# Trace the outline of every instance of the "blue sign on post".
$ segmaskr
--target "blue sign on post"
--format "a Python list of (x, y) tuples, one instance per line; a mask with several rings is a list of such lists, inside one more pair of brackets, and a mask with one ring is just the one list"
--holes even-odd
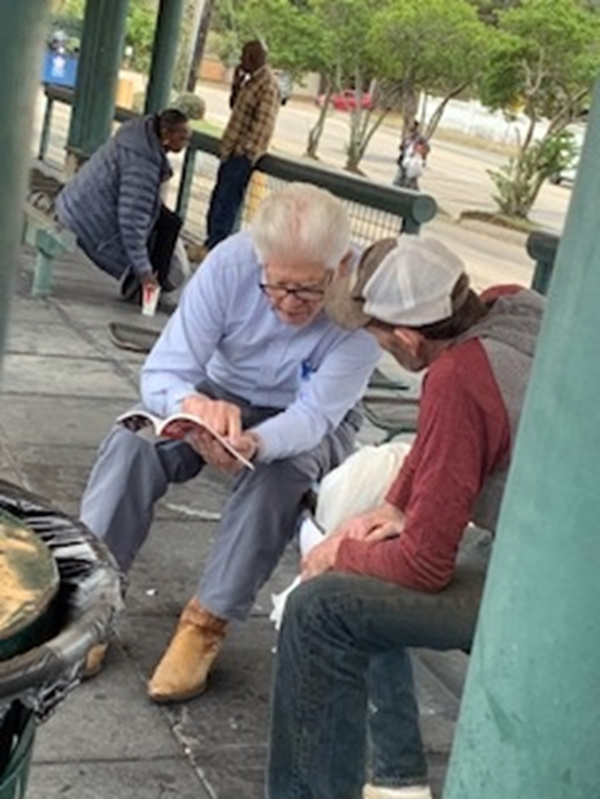
[(78, 60), (77, 56), (67, 54), (63, 52), (52, 50), (48, 50), (43, 61), (42, 83), (67, 87), (74, 88), (76, 79)]

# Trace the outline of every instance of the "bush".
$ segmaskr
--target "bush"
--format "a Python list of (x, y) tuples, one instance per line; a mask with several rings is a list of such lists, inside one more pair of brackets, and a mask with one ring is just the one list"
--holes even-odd
[(172, 104), (172, 107), (178, 109), (190, 119), (195, 120), (200, 120), (204, 118), (206, 110), (206, 104), (204, 100), (196, 94), (187, 92), (179, 95)]
[(493, 197), (501, 212), (509, 216), (527, 219), (544, 181), (557, 174), (572, 163), (575, 153), (574, 136), (568, 131), (564, 130), (560, 132), (552, 134), (541, 140), (535, 142), (497, 170), (487, 170), (498, 192)]

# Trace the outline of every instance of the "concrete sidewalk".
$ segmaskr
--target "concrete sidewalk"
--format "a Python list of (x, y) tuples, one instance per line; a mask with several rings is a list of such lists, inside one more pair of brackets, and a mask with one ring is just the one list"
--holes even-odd
[[(28, 799), (150, 799), (168, 797), (180, 799), (257, 799), (262, 798), (274, 632), (268, 619), (271, 592), (283, 589), (296, 573), (296, 554), (290, 550), (258, 599), (248, 622), (231, 631), (204, 697), (170, 708), (153, 705), (146, 697), (145, 683), (169, 638), (183, 603), (191, 596), (211, 543), (227, 486), (224, 479), (207, 468), (200, 478), (171, 490), (158, 507), (152, 533), (131, 574), (126, 610), (117, 622), (117, 637), (101, 675), (76, 689), (38, 731)], [(63, 259), (56, 265), (53, 296), (45, 301), (30, 299), (33, 254), (25, 250), (13, 299), (1, 394), (0, 433), (0, 476), (35, 491), (74, 516), (98, 445), (115, 417), (137, 399), (138, 370), (143, 357), (113, 348), (105, 329), (111, 319), (144, 324), (157, 329), (165, 322), (164, 314), (145, 321), (136, 309), (117, 300), (117, 286), (77, 254)], [(440, 786), (447, 759), (465, 668), (465, 657), (457, 652), (441, 656), (425, 653), (416, 662), (423, 712), (423, 725), (436, 791)]]

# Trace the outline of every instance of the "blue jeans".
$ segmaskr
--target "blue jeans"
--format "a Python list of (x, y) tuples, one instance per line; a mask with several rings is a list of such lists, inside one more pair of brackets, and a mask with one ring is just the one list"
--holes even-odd
[(206, 246), (211, 249), (228, 236), (233, 230), (244, 199), (245, 192), (250, 179), (253, 168), (252, 162), (244, 156), (232, 156), (221, 162), (219, 167), (215, 185), (211, 196), (206, 223), (207, 227)]
[(428, 782), (408, 647), (469, 650), (475, 629), (489, 549), (479, 545), (461, 555), (452, 584), (440, 594), (424, 594), (373, 578), (337, 573), (328, 574), (302, 584), (288, 599), (278, 645), (273, 691), (267, 793), (268, 799), (360, 799), (365, 781), (391, 788)]

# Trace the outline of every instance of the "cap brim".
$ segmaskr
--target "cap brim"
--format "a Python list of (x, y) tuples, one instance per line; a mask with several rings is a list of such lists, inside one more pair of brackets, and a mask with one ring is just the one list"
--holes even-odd
[(324, 310), (328, 317), (342, 328), (350, 330), (356, 330), (366, 326), (373, 318), (363, 312), (364, 299), (352, 298), (353, 275), (349, 275), (339, 278), (335, 278), (326, 290), (324, 300)]

